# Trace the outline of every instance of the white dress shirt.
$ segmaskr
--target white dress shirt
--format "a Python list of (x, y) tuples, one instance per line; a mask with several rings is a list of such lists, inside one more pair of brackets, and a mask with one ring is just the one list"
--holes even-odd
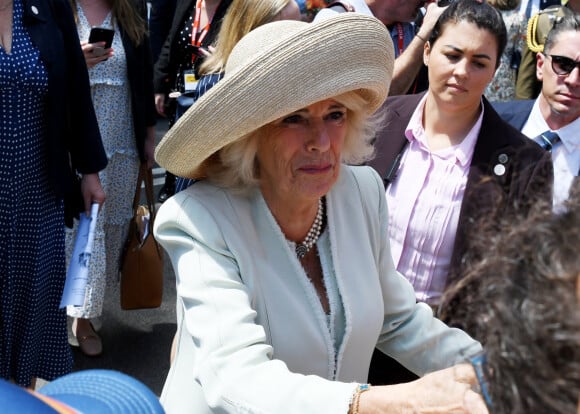
[[(552, 157), (554, 169), (554, 188), (553, 201), (554, 211), (560, 211), (562, 207), (563, 202), (568, 199), (570, 188), (575, 175), (577, 175), (580, 168), (580, 118), (562, 128), (554, 131), (560, 138), (561, 142), (555, 145), (552, 151)], [(535, 137), (542, 133), (550, 129), (540, 111), (537, 98), (529, 117), (522, 129), (522, 133), (531, 138)]]

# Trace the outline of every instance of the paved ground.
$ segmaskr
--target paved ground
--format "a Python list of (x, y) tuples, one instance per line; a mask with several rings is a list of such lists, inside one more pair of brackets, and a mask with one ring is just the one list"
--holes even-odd
[(74, 370), (101, 368), (118, 370), (139, 379), (153, 390), (159, 396), (169, 368), (169, 355), (171, 343), (176, 328), (175, 321), (175, 278), (170, 264), (166, 259), (164, 274), (164, 291), (163, 302), (160, 308), (154, 309), (125, 311), (120, 308), (118, 286), (113, 286), (108, 290), (103, 313), (100, 322), (101, 326), (99, 333), (102, 339), (104, 352), (100, 357), (87, 357), (77, 348), (73, 347), (73, 353), (75, 361)]
[[(88, 357), (81, 353), (79, 349), (73, 347), (75, 362), (74, 370), (101, 368), (118, 370), (139, 379), (151, 388), (159, 396), (169, 368), (169, 353), (172, 339), (176, 328), (175, 321), (175, 277), (170, 263), (165, 259), (164, 268), (164, 293), (162, 306), (156, 309), (125, 311), (120, 308), (118, 285), (110, 287), (107, 293), (102, 317), (98, 324), (102, 325), (99, 332), (103, 341), (104, 354), (99, 357)], [(156, 195), (163, 182), (164, 171), (157, 167), (154, 171)], [(157, 132), (158, 141), (166, 130), (166, 122), (162, 120), (158, 123)]]

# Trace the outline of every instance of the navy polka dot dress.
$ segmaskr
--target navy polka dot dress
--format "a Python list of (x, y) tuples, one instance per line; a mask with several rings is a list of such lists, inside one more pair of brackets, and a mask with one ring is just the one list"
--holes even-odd
[(33, 377), (51, 380), (72, 371), (72, 355), (67, 340), (65, 309), (59, 309), (65, 276), (64, 229), (63, 203), (52, 193), (48, 173), (44, 118), (45, 97), (48, 86), (47, 74), (38, 54), (22, 24), (22, 0), (15, 0), (12, 47), (10, 53), (0, 47), (0, 377), (13, 380), (20, 385), (29, 386)]

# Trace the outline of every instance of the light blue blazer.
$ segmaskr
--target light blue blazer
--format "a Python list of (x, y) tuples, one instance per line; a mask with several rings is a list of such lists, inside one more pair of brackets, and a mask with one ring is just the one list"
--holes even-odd
[(429, 306), (416, 303), (412, 285), (394, 269), (387, 234), (387, 209), (382, 180), (371, 167), (349, 167), (343, 165), (338, 181), (327, 195), (327, 220), (333, 266), (345, 314), (344, 337), (336, 355), (323, 311), (314, 289), (258, 190), (243, 196), (201, 181), (164, 203), (155, 222), (155, 235), (169, 254), (176, 273), (179, 316), (177, 353), (162, 394), (162, 402), (168, 413), (346, 413), (356, 383), (366, 382), (370, 359), (375, 345), (420, 375), (452, 365), (481, 350), (480, 344), (461, 331), (449, 328), (434, 317)]

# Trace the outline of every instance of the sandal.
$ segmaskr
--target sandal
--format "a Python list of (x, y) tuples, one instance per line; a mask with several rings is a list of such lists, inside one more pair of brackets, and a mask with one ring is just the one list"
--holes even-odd
[(73, 334), (77, 340), (81, 351), (88, 356), (98, 356), (102, 354), (102, 342), (100, 337), (94, 330), (91, 322), (90, 325), (91, 332), (85, 335), (77, 336), (76, 330), (77, 326), (77, 322), (76, 317), (73, 323), (72, 330)]

